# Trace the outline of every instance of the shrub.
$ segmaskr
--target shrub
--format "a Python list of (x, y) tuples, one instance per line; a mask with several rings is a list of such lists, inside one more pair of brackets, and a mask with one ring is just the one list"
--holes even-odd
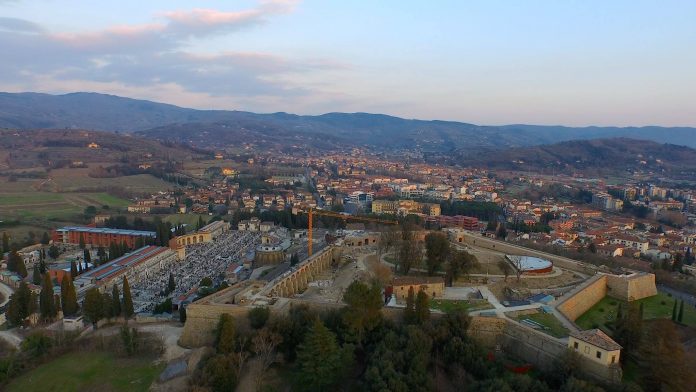
[(606, 310), (602, 307), (601, 307), (597, 310), (602, 313)]
[(660, 303), (662, 304), (660, 305), (666, 305), (666, 301), (662, 300)]

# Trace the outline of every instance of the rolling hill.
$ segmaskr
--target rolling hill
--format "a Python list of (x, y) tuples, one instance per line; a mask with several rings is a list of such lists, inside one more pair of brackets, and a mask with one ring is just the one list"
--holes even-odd
[(15, 129), (57, 128), (86, 129), (135, 133), (164, 140), (181, 141), (207, 147), (215, 147), (233, 142), (238, 143), (242, 137), (261, 142), (272, 136), (280, 144), (319, 143), (317, 147), (342, 146), (368, 146), (385, 149), (414, 148), (430, 151), (475, 151), (482, 148), (503, 148), (531, 146), (580, 139), (627, 137), (696, 147), (696, 128), (680, 127), (590, 127), (576, 128), (557, 126), (518, 125), (484, 126), (452, 121), (430, 121), (407, 119), (380, 114), (360, 113), (331, 113), (315, 116), (304, 116), (285, 113), (259, 114), (241, 111), (199, 110), (184, 108), (172, 105), (95, 93), (75, 93), (60, 95), (33, 93), (0, 93), (0, 127)]
[(495, 169), (541, 171), (594, 170), (645, 170), (657, 172), (666, 171), (694, 172), (696, 168), (696, 150), (688, 147), (627, 138), (612, 138), (561, 142), (554, 144), (482, 152), (467, 156), (461, 155), (458, 163), (471, 166), (487, 167)]

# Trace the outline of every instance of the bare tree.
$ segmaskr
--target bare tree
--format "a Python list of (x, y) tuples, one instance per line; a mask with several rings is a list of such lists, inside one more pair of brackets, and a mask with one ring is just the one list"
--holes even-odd
[(516, 275), (518, 283), (520, 281), (522, 274), (527, 271), (526, 270), (521, 256), (506, 256), (514, 268), (514, 271)]
[(257, 374), (255, 382), (257, 391), (261, 390), (261, 382), (267, 370), (275, 361), (277, 355), (276, 348), (283, 340), (281, 335), (273, 332), (267, 328), (262, 328), (252, 340), (253, 348), (254, 353), (259, 357), (261, 364), (261, 369)]
[(246, 361), (250, 355), (247, 349), (247, 337), (241, 337), (239, 343), (238, 350), (233, 353), (237, 368), (235, 369), (237, 381), (241, 376), (242, 370), (244, 365)]
[(500, 269), (503, 273), (505, 277), (505, 281), (507, 282), (507, 279), (512, 272), (512, 267), (506, 260), (502, 259), (500, 260), (499, 260), (497, 264)]

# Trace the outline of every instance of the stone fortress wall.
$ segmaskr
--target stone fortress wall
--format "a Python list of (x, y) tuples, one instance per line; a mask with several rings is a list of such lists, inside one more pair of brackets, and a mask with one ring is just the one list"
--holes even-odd
[[(531, 328), (504, 318), (473, 316), (467, 333), (484, 346), (493, 349), (499, 349), (507, 353), (530, 363), (546, 371), (552, 371), (560, 360), (569, 353), (566, 342)], [(619, 365), (609, 367), (601, 365), (583, 357), (579, 357), (579, 366), (582, 372), (589, 376), (602, 382), (617, 383), (621, 382), (622, 376), (622, 369)]]
[(655, 275), (648, 273), (634, 273), (630, 275), (618, 275), (599, 273), (564, 296), (559, 302), (557, 309), (566, 317), (570, 320), (574, 321), (607, 295), (620, 300), (629, 302), (652, 296), (657, 294), (657, 290), (655, 282)]

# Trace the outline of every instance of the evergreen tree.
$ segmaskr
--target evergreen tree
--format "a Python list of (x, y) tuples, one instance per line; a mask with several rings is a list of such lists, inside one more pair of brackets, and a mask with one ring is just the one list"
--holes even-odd
[(48, 252), (48, 256), (50, 256), (54, 260), (58, 258), (60, 254), (60, 252), (59, 248), (55, 245), (51, 245), (49, 248)]
[(64, 274), (61, 283), (61, 300), (64, 316), (72, 316), (76, 314), (78, 310), (76, 291), (74, 285), (72, 281), (67, 274)]
[(47, 272), (47, 268), (45, 260), (45, 254), (43, 250), (42, 250), (40, 254), (39, 266), (39, 270), (40, 274), (43, 274)]
[(675, 299), (674, 301), (672, 313), (672, 321), (677, 321), (677, 300)]
[(133, 316), (134, 312), (133, 302), (132, 300), (130, 288), (127, 278), (128, 277), (124, 277), (123, 282), (122, 288), (123, 294), (123, 303), (122, 310), (125, 318), (128, 319)]
[(354, 281), (348, 287), (344, 295), (344, 301), (347, 305), (346, 310), (343, 314), (343, 321), (356, 338), (358, 343), (362, 343), (365, 334), (377, 327), (380, 323), (382, 319), (381, 309), (383, 305), (383, 299), (380, 287), (377, 284), (369, 285), (359, 281)]
[(32, 314), (35, 307), (30, 302), (35, 298), (32, 298), (32, 294), (27, 284), (23, 280), (17, 289), (10, 297), (7, 310), (7, 320), (13, 325), (18, 326), (23, 324), (24, 320)]
[(40, 285), (41, 283), (41, 275), (40, 268), (38, 263), (37, 262), (34, 266), (32, 274), (32, 283), (36, 285)]
[(12, 249), (9, 254), (8, 259), (7, 265), (7, 269), (13, 272), (15, 272), (23, 278), (26, 278), (28, 274), (23, 258), (19, 254), (16, 249)]
[(3, 232), (2, 237), (2, 253), (4, 254), (8, 252), (10, 252), (9, 238), (7, 234), (7, 232)]
[(89, 249), (84, 249), (83, 253), (84, 261), (87, 264), (91, 263), (91, 251), (90, 253)]
[(317, 318), (305, 336), (303, 343), (298, 348), (297, 354), (298, 374), (298, 389), (310, 391), (333, 391), (335, 386), (350, 367), (352, 361), (353, 349), (350, 345), (340, 348), (335, 335)]
[(70, 273), (71, 277), (73, 280), (78, 276), (78, 272), (76, 263), (75, 261), (71, 261), (70, 268)]
[(86, 247), (86, 246), (83, 234), (81, 233), (80, 232), (79, 239), (79, 245), (80, 249), (85, 249)]
[(405, 324), (412, 324), (416, 322), (415, 299), (415, 293), (413, 287), (409, 287), (409, 288), (406, 300), (406, 306), (403, 314)]
[(186, 321), (186, 308), (183, 306), (182, 305), (179, 309), (179, 318), (181, 323), (185, 323)]
[(53, 286), (52, 281), (49, 274), (45, 274), (41, 288), (41, 291), (39, 299), (40, 301), (40, 309), (41, 317), (46, 320), (50, 320), (56, 317), (57, 313), (56, 306), (54, 300)]
[(234, 319), (228, 314), (221, 314), (218, 323), (216, 330), (215, 346), (218, 354), (230, 354), (234, 352), (235, 346), (236, 329), (234, 323)]
[(170, 293), (174, 291), (176, 287), (176, 285), (174, 279), (173, 273), (170, 272), (169, 276), (168, 285), (167, 290), (168, 288), (168, 293)]
[(118, 288), (116, 284), (114, 284), (112, 288), (112, 302), (113, 300), (112, 307), (114, 316), (118, 317), (122, 314), (121, 303), (120, 294)]
[(107, 292), (104, 293), (100, 295), (102, 295), (102, 310), (104, 318), (109, 319), (113, 318), (115, 316), (113, 306), (113, 300), (111, 295)]
[(99, 264), (104, 263), (106, 260), (106, 252), (103, 246), (99, 246), (97, 252), (97, 253)]
[(83, 311), (88, 320), (94, 324), (103, 318), (103, 300), (102, 296), (97, 288), (92, 288), (86, 291), (83, 307)]
[(684, 302), (682, 299), (680, 303), (679, 312), (677, 317), (677, 321), (680, 323), (682, 323), (683, 318), (684, 306)]
[(418, 294), (416, 295), (415, 308), (415, 312), (417, 323), (421, 324), (429, 320), (430, 316), (430, 312), (429, 301), (428, 295), (423, 290), (419, 290)]
[(46, 245), (48, 245), (50, 242), (50, 238), (48, 232), (44, 232), (42, 236), (41, 243), (41, 244)]
[(118, 247), (116, 243), (112, 242), (109, 245), (109, 247), (108, 260), (112, 260), (118, 257)]

